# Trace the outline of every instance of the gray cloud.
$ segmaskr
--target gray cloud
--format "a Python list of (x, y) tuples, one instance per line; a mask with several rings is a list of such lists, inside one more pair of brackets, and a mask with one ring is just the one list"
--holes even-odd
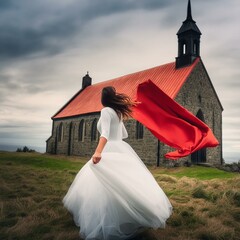
[(8, 124), (4, 125), (3, 124), (1, 125), (0, 123), (0, 128), (3, 129), (16, 128), (21, 128), (26, 126), (22, 125), (15, 125), (15, 126), (10, 124), (6, 125)]
[(2, 91), (6, 91), (6, 94), (9, 90), (18, 89), (22, 89), (22, 83), (17, 81), (17, 80), (7, 75), (5, 75), (1, 74), (0, 77), (0, 87)]
[[(236, 89), (240, 88), (240, 73), (238, 74), (237, 74), (231, 77), (231, 79), (229, 79), (225, 82), (228, 82), (224, 84), (228, 85), (227, 84), (231, 86), (231, 88), (238, 88)], [(240, 106), (240, 103), (239, 104)]]
[(15, 27), (8, 27), (8, 29), (6, 29), (0, 28), (1, 34), (2, 32), (0, 39), (0, 48), (1, 56), (0, 54), (1, 59), (19, 57), (40, 51), (48, 52), (48, 54), (55, 54), (59, 52), (60, 52), (60, 47), (55, 44), (51, 44), (49, 38), (52, 37), (39, 30), (27, 29), (21, 30)]
[(234, 142), (239, 143), (240, 142), (240, 138), (226, 138), (225, 140), (230, 142)]
[(10, 0), (1, 0), (0, 3), (0, 11), (6, 10), (5, 9), (10, 7), (12, 5), (12, 1)]
[[(1, 132), (1, 140), (3, 139), (7, 140), (12, 139), (14, 142), (14, 144), (19, 143), (19, 139), (23, 140), (26, 139), (27, 139), (30, 143), (32, 138), (34, 140), (38, 139), (42, 139), (43, 135), (43, 134), (39, 133), (41, 134), (35, 135), (37, 134), (33, 135), (32, 134), (31, 132), (26, 133), (25, 131), (15, 132), (2, 132), (1, 130), (0, 134)], [(2, 143), (4, 143), (4, 141), (0, 141)]]
[(45, 1), (45, 4), (39, 4), (34, 1), (23, 0), (19, 3), (11, 4), (10, 2), (6, 1), (1, 2), (3, 7), (2, 11), (6, 11), (2, 18), (2, 24), (0, 24), (0, 53), (0, 59), (3, 59), (21, 57), (37, 53), (49, 55), (57, 54), (64, 50), (62, 46), (71, 44), (71, 38), (73, 38), (75, 34), (79, 34), (83, 28), (92, 20), (101, 17), (137, 9), (154, 10), (161, 8), (173, 3), (173, 1), (161, 1), (155, 0), (143, 1), (145, 0), (135, 1), (128, 0), (122, 1), (113, 1), (108, 0), (100, 1), (96, 0), (92, 1), (73, 1), (67, 5), (62, 5), (60, 4), (53, 8), (54, 1)]

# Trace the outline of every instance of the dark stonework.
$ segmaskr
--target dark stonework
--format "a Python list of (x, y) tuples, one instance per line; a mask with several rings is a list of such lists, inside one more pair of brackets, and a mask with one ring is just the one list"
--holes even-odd
[[(99, 114), (89, 115), (84, 115), (77, 117), (58, 120), (54, 120), (53, 129), (53, 133), (51, 137), (47, 141), (47, 152), (54, 154), (78, 155), (90, 158), (94, 152), (99, 141), (91, 141), (91, 126), (94, 119), (99, 119)], [(127, 139), (125, 139), (134, 149), (143, 161), (147, 164), (151, 165), (156, 163), (156, 155), (157, 139), (147, 130), (149, 129), (144, 128), (144, 135), (143, 139), (136, 139), (136, 121), (132, 119), (127, 120), (129, 121), (125, 121), (125, 125), (129, 135)], [(78, 140), (78, 134), (79, 124), (82, 119), (84, 119), (86, 124), (86, 135), (83, 142)], [(61, 122), (63, 125), (63, 137), (62, 141), (57, 141), (57, 129)], [(70, 133), (70, 123), (72, 126), (71, 139), (69, 139)], [(98, 136), (97, 140), (99, 139), (99, 132)], [(69, 140), (71, 144), (69, 145)]]
[[(207, 162), (212, 163), (218, 163), (222, 161), (222, 112), (223, 110), (209, 77), (204, 66), (203, 66), (202, 62), (199, 62), (178, 95), (176, 101), (180, 102), (180, 98), (182, 98), (183, 103), (182, 103), (184, 107), (190, 111), (195, 115), (196, 115), (200, 108), (203, 113), (205, 123), (210, 127), (221, 145), (215, 148), (207, 148)], [(182, 97), (183, 93), (186, 97)]]
[[(214, 134), (218, 140), (220, 144), (218, 147), (206, 149), (206, 163), (217, 164), (221, 164), (222, 160), (222, 107), (216, 94), (209, 77), (204, 66), (201, 61), (200, 61), (195, 68), (183, 86), (175, 99), (179, 103), (185, 108), (191, 112), (195, 115), (197, 115), (198, 111), (201, 110), (203, 114), (204, 118), (204, 122), (211, 128)], [(191, 155), (180, 160), (182, 162), (187, 161), (191, 162)], [(162, 147), (164, 154), (168, 151), (173, 149), (167, 147)]]
[[(220, 144), (222, 141), (222, 108), (211, 82), (207, 73), (201, 61), (200, 61), (190, 75), (176, 97), (175, 100), (195, 115), (201, 110), (205, 122), (213, 131)], [(90, 158), (94, 152), (97, 145), (97, 141), (91, 141), (91, 126), (95, 118), (99, 120), (99, 113), (84, 115), (76, 117), (53, 120), (53, 125), (52, 136), (47, 141), (47, 153), (57, 154), (76, 155)], [(136, 120), (130, 119), (124, 122), (129, 136), (125, 141), (129, 143), (143, 161), (145, 163), (151, 165), (157, 165), (158, 157), (158, 140), (153, 136), (149, 130), (144, 127), (143, 139), (136, 139)], [(221, 164), (222, 158), (222, 144), (215, 148), (207, 148), (206, 153), (206, 163), (215, 164)], [(175, 149), (173, 149), (160, 142), (160, 157), (159, 161), (160, 165), (170, 165), (176, 163), (176, 161), (170, 161), (164, 158), (164, 154)], [(86, 135), (83, 141), (79, 141), (78, 136), (79, 126), (81, 119), (85, 119)], [(63, 137), (62, 141), (58, 141), (57, 129), (61, 123), (63, 123)], [(181, 164), (186, 161), (191, 162), (191, 155), (178, 161)]]
[[(60, 154), (76, 155), (83, 156), (91, 156), (97, 145), (97, 141), (91, 141), (91, 127), (92, 123), (95, 118), (98, 120), (99, 118), (99, 114), (93, 114), (89, 115), (81, 115), (83, 116), (69, 118), (61, 119), (54, 120), (52, 136), (48, 139), (47, 144), (47, 152), (51, 153)], [(79, 141), (78, 136), (78, 131), (80, 122), (83, 118), (85, 120), (86, 134), (83, 141)], [(62, 124), (63, 122), (63, 137), (62, 141), (58, 141), (57, 136), (57, 129), (61, 122)], [(72, 123), (71, 135), (71, 139), (69, 138), (70, 134), (70, 124)], [(71, 143), (69, 147), (69, 142)]]
[(128, 132), (128, 138), (124, 140), (131, 145), (131, 146), (136, 152), (143, 162), (149, 165), (155, 165), (157, 160), (157, 140), (152, 134), (149, 130), (144, 127), (143, 134), (143, 139), (137, 139), (136, 136), (136, 122), (134, 119), (130, 119), (124, 123)]

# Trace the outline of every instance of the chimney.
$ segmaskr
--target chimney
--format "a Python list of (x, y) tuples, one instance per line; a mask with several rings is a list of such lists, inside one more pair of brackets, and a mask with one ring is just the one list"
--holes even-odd
[(88, 72), (87, 73), (82, 79), (82, 89), (84, 89), (92, 84), (92, 79), (89, 75)]

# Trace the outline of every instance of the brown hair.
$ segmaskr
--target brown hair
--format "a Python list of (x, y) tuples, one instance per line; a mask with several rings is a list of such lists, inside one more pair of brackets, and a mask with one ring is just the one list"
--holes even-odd
[(131, 100), (130, 97), (125, 94), (121, 93), (117, 93), (115, 88), (111, 86), (107, 86), (102, 89), (102, 93), (101, 100), (103, 106), (105, 107), (109, 107), (113, 108), (116, 112), (120, 120), (122, 118), (126, 119), (130, 117), (131, 117), (132, 111), (132, 106), (134, 106), (137, 104)]

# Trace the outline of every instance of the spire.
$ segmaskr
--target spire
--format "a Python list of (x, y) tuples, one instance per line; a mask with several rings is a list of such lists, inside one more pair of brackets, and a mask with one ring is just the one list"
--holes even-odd
[(187, 17), (185, 21), (183, 21), (183, 23), (181, 27), (177, 33), (177, 35), (181, 34), (188, 31), (193, 31), (201, 35), (201, 33), (192, 17), (191, 5), (191, 1), (189, 0), (188, 0), (187, 13)]
[(191, 1), (189, 0), (188, 0), (187, 13), (187, 17), (185, 21), (183, 21), (182, 25), (180, 28), (177, 33), (178, 39), (178, 56), (176, 59), (176, 68), (183, 67), (190, 64), (198, 57), (200, 57), (200, 39), (201, 33), (195, 22), (192, 17), (191, 5)]
[(185, 20), (192, 21), (193, 21), (192, 17), (191, 8), (191, 1), (189, 0), (188, 2), (187, 15), (187, 19)]

